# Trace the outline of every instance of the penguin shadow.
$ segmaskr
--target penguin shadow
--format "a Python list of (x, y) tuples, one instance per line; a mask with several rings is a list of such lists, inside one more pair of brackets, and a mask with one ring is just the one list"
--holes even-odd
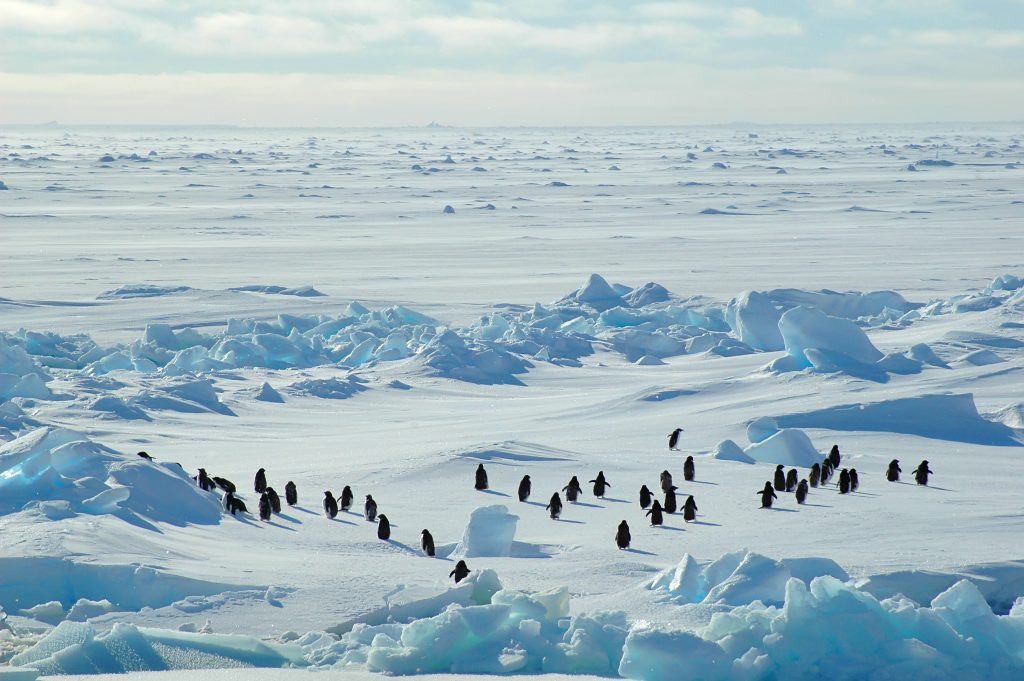
[(821, 504), (807, 503), (806, 502), (801, 506), (813, 507), (828, 508), (832, 508), (832, 506), (830, 505)]
[(272, 519), (267, 521), (259, 521), (259, 525), (265, 525), (290, 531), (295, 532), (295, 528), (289, 526), (274, 522), (272, 517)]
[(717, 527), (721, 527), (722, 525), (718, 523), (715, 523), (707, 521), (700, 520), (691, 521), (693, 525), (698, 525)]
[(956, 490), (950, 489), (932, 485), (921, 485), (901, 480), (896, 481), (896, 485), (897, 484), (905, 485), (915, 487), (919, 487), (943, 491), (951, 492)]
[(287, 515), (283, 513), (275, 513), (275, 517), (279, 518), (285, 521), (297, 524), (300, 524), (300, 522), (297, 518)]
[(797, 512), (797, 509), (781, 508), (777, 507), (773, 506), (773, 507), (766, 508), (762, 507), (763, 510), (766, 510), (780, 512)]
[(689, 481), (685, 481), (686, 484), (700, 484), (705, 485), (718, 486), (718, 483), (708, 481), (696, 480), (691, 480)]
[(664, 530), (679, 531), (686, 531), (685, 528), (665, 525), (663, 524), (664, 525), (656, 526)]
[(162, 530), (142, 518), (127, 510), (122, 510), (124, 511), (113, 514), (117, 517), (132, 525), (136, 526), (140, 528), (158, 533), (163, 534)]
[(578, 524), (587, 524), (583, 521), (561, 518), (557, 518), (556, 521), (561, 523)]
[(400, 548), (410, 553), (419, 553), (419, 552), (406, 544), (393, 539), (389, 539), (385, 541), (390, 544)]
[(245, 513), (240, 512), (232, 516), (234, 518), (239, 522), (246, 525), (254, 526), (258, 524), (257, 522), (253, 520)]
[(568, 502), (568, 503), (578, 507), (597, 508), (603, 508), (599, 505), (585, 502)]
[(639, 549), (633, 548), (626, 548), (622, 551), (642, 555), (647, 555), (652, 556), (657, 555), (656, 553)]
[(521, 502), (531, 506), (535, 506), (543, 508), (546, 508), (546, 504), (544, 504), (540, 502), (534, 501), (530, 501), (526, 500), (526, 501)]
[(296, 511), (312, 515), (318, 515), (318, 513), (303, 507), (295, 505), (297, 506), (290, 506), (289, 508)]
[(488, 489), (483, 490), (479, 490), (480, 492), (491, 495), (505, 497), (509, 497), (510, 495), (505, 493), (494, 490)]
[(599, 498), (603, 501), (617, 503), (632, 503), (622, 499), (605, 497)]
[(355, 526), (358, 524), (342, 518), (341, 519), (340, 514), (334, 518), (327, 518), (328, 522), (333, 522), (341, 524), (345, 524)]
[(876, 493), (865, 492), (861, 491), (855, 491), (850, 494), (856, 496), (873, 497), (877, 497), (880, 495)]

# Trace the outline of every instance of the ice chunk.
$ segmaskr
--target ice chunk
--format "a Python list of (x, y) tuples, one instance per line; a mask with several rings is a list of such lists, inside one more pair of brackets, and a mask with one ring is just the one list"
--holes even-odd
[(815, 448), (810, 439), (803, 431), (791, 428), (785, 428), (768, 437), (762, 441), (756, 442), (744, 449), (744, 453), (753, 460), (760, 463), (783, 464), (781, 465), (809, 468), (815, 463), (819, 463), (822, 457)]
[(785, 347), (779, 324), (782, 313), (775, 306), (767, 294), (755, 291), (747, 291), (730, 301), (726, 309), (726, 320), (738, 339), (753, 348), (764, 351), (774, 351), (781, 350)]
[(831, 317), (816, 309), (804, 307), (795, 307), (783, 314), (779, 321), (779, 326), (787, 352), (806, 367), (814, 365), (807, 353), (808, 349), (824, 352), (838, 360), (847, 359), (860, 364), (870, 364), (882, 359), (883, 355), (875, 348), (862, 330), (852, 322), (836, 317)]
[(773, 419), (769, 417), (760, 417), (750, 422), (747, 427), (747, 436), (751, 443), (755, 443), (760, 442), (777, 433), (780, 429), (778, 423)]
[(518, 517), (511, 514), (505, 505), (493, 505), (476, 508), (471, 514), (460, 541), (451, 555), (460, 557), (495, 556), (509, 556), (515, 536)]
[(715, 450), (712, 455), (714, 459), (735, 461), (743, 463), (755, 463), (755, 460), (746, 454), (740, 446), (732, 440), (728, 439), (718, 443)]

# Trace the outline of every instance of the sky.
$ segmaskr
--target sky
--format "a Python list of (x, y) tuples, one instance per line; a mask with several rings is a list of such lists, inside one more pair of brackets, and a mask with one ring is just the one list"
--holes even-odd
[(618, 0), (417, 0), (0, 0), (0, 124), (58, 122), (69, 124), (222, 124), (256, 126), (418, 126), (432, 122), (463, 126), (684, 125), (729, 123), (836, 123), (1024, 120), (1024, 0)]

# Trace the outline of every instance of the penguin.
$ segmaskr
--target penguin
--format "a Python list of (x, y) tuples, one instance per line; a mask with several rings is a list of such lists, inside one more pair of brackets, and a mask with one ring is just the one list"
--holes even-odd
[(261, 521), (269, 521), (272, 513), (272, 509), (270, 501), (267, 494), (263, 493), (260, 498), (259, 503), (259, 517)]
[(364, 516), (367, 521), (373, 522), (377, 516), (377, 505), (371, 495), (367, 494), (364, 506)]
[(828, 458), (833, 469), (838, 469), (841, 461), (841, 458), (838, 445), (834, 444), (831, 449), (828, 455)]
[(809, 476), (809, 483), (810, 487), (818, 487), (819, 480), (821, 475), (821, 467), (819, 463), (815, 463), (811, 468)]
[(297, 489), (295, 484), (293, 481), (289, 481), (285, 487), (286, 503), (290, 506), (295, 506), (297, 503)]
[[(248, 513), (248, 509), (242, 500), (230, 493), (226, 493), (225, 504), (228, 510), (233, 516), (240, 512), (243, 513)], [(230, 499), (226, 498), (230, 495)]]
[(850, 481), (851, 491), (856, 491), (859, 487), (859, 477), (856, 469), (850, 469)]
[(664, 494), (673, 484), (672, 474), (667, 470), (663, 470), (660, 476), (659, 480), (661, 488)]
[(671, 514), (675, 513), (677, 509), (677, 498), (675, 492), (677, 488), (674, 486), (669, 488), (665, 493), (665, 501), (663, 505), (663, 509), (664, 513)]
[(210, 491), (214, 490), (216, 486), (212, 479), (207, 474), (204, 468), (198, 468), (198, 475), (194, 478), (201, 490)]
[(678, 451), (677, 447), (680, 433), (684, 430), (680, 428), (676, 428), (668, 437), (669, 441), (669, 447), (670, 451)]
[(692, 455), (686, 457), (683, 468), (685, 481), (693, 481), (695, 477), (695, 466)]
[(454, 569), (450, 572), (449, 577), (454, 577), (455, 584), (457, 584), (468, 576), (471, 570), (469, 569), (464, 560), (459, 560)]
[(433, 538), (430, 532), (425, 528), (421, 533), (421, 547), (425, 555), (429, 557), (435, 557), (435, 546)]
[(136, 455), (140, 457), (150, 461), (154, 461), (154, 458), (146, 452), (144, 451), (140, 451), (136, 453), (138, 454)]
[(574, 475), (566, 487), (564, 487), (562, 491), (564, 491), (566, 496), (566, 500), (575, 504), (581, 491), (581, 485), (576, 475)]
[(593, 483), (593, 495), (598, 498), (603, 498), (607, 487), (611, 487), (610, 483), (607, 483), (603, 471), (599, 471), (599, 473), (595, 479), (588, 482)]
[(629, 548), (631, 541), (631, 537), (629, 527), (626, 520), (622, 520), (618, 527), (615, 538), (616, 544), (619, 549), (625, 549)]
[(562, 510), (562, 500), (557, 492), (553, 494), (549, 503), (545, 508), (549, 511), (551, 519), (558, 519)]
[(220, 488), (226, 492), (231, 492), (233, 495), (237, 490), (236, 486), (229, 480), (222, 477), (214, 476), (209, 478)]
[(796, 489), (795, 493), (796, 499), (798, 504), (804, 504), (808, 493), (808, 482), (806, 479), (800, 481)]
[(792, 467), (788, 472), (786, 477), (785, 492), (794, 492), (799, 482), (799, 476), (796, 469)]
[(899, 481), (901, 470), (898, 459), (893, 459), (888, 466), (886, 474), (886, 479), (891, 482), (895, 482)]
[(389, 520), (386, 515), (382, 514), (378, 517), (377, 537), (381, 540), (386, 541), (390, 539), (391, 532)]
[(646, 485), (642, 485), (639, 494), (639, 503), (641, 509), (645, 509), (651, 505), (652, 500), (652, 496), (650, 491)]
[(822, 462), (819, 486), (822, 486), (830, 480), (833, 472), (833, 468), (830, 461), (827, 458)]
[(766, 482), (764, 488), (756, 494), (761, 495), (761, 508), (772, 508), (772, 499), (777, 499), (777, 496), (771, 482)]
[(488, 489), (488, 477), (485, 469), (481, 462), (475, 472), (475, 489), (479, 491), (486, 490)]
[(683, 517), (685, 522), (695, 521), (696, 515), (698, 508), (695, 502), (693, 495), (689, 495), (683, 506)]
[(255, 475), (254, 486), (255, 493), (261, 494), (266, 491), (267, 483), (266, 476), (264, 468), (260, 468)]
[(774, 473), (774, 478), (773, 483), (774, 489), (781, 491), (785, 489), (786, 485), (786, 476), (783, 465), (779, 464)]
[(851, 482), (851, 477), (849, 471), (845, 468), (840, 471), (838, 484), (840, 494), (846, 494), (850, 492)]
[(340, 509), (343, 511), (348, 511), (352, 504), (353, 498), (353, 494), (350, 486), (346, 485), (342, 491), (340, 499)]
[(652, 505), (645, 515), (651, 516), (651, 526), (659, 526), (663, 524), (664, 520), (661, 506), (659, 500), (654, 500)]
[(927, 460), (923, 460), (916, 469), (914, 474), (917, 484), (926, 486), (928, 483), (928, 474), (934, 474), (929, 467), (929, 463)]
[(531, 481), (529, 475), (525, 475), (520, 482), (518, 489), (518, 497), (520, 502), (526, 502), (530, 496), (531, 490)]
[(325, 514), (328, 518), (333, 519), (338, 515), (338, 503), (330, 491), (325, 491), (324, 495), (323, 506)]
[(236, 511), (235, 499), (234, 495), (230, 492), (226, 492), (222, 500), (224, 510), (234, 515)]
[(279, 496), (273, 488), (268, 486), (266, 492), (266, 494), (271, 505), (273, 513), (280, 514), (281, 510), (281, 502)]

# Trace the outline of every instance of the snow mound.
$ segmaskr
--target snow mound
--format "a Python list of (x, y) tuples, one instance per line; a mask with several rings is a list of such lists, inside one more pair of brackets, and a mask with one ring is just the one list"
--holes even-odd
[(516, 440), (507, 440), (502, 442), (481, 446), (457, 453), (458, 457), (484, 462), (543, 462), (577, 460), (579, 456), (569, 451), (529, 442)]
[[(363, 380), (355, 376), (350, 376), (347, 378), (309, 379), (292, 383), (289, 387), (289, 392), (293, 394), (328, 399), (346, 399), (367, 389)], [(278, 393), (278, 401), (283, 401)], [(261, 390), (261, 395), (265, 391)]]
[(1005, 362), (1006, 360), (993, 351), (986, 349), (980, 349), (963, 355), (957, 359), (958, 362), (977, 366), (988, 366)]
[(452, 378), (472, 383), (487, 384), (505, 384), (522, 385), (516, 375), (524, 373), (532, 366), (529, 362), (499, 347), (489, 347), (482, 342), (464, 339), (453, 331), (448, 330), (433, 338), (422, 348), (418, 351), (418, 356), (424, 366), (428, 368), (429, 374), (437, 377)]
[(24, 509), (37, 511), (45, 517), (65, 517), (76, 514), (114, 514), (127, 519), (138, 517), (175, 524), (217, 524), (220, 520), (220, 508), (216, 496), (200, 490), (177, 464), (159, 464), (134, 456), (125, 456), (90, 441), (80, 433), (55, 427), (44, 427), (35, 430), (0, 447), (0, 513), (9, 513)]
[(779, 321), (779, 328), (788, 355), (771, 363), (768, 370), (777, 372), (810, 369), (826, 372), (843, 372), (883, 381), (884, 371), (873, 365), (883, 358), (883, 354), (875, 348), (862, 329), (849, 320), (829, 316), (817, 309), (804, 307), (794, 307), (783, 314)]
[(229, 288), (230, 291), (245, 292), (252, 292), (273, 295), (287, 295), (301, 297), (321, 297), (326, 295), (311, 286), (293, 287), (293, 288), (271, 285), (246, 285), (248, 286), (233, 287)]
[(724, 316), (738, 339), (755, 349), (765, 351), (774, 351), (781, 350), (785, 347), (779, 324), (782, 312), (777, 309), (768, 295), (757, 291), (748, 291), (729, 302)]
[(728, 439), (718, 443), (715, 450), (712, 455), (716, 460), (724, 460), (735, 461), (743, 463), (755, 463), (755, 460), (748, 456), (740, 446), (732, 440)]
[(264, 382), (259, 389), (254, 398), (255, 400), (259, 401), (277, 403), (283, 403), (284, 399), (279, 392), (272, 387), (269, 383)]
[(803, 431), (793, 428), (784, 428), (760, 441), (753, 443), (744, 449), (744, 454), (755, 462), (777, 464), (806, 468), (810, 468), (815, 463), (820, 463), (822, 456), (815, 448), (809, 437)]
[(511, 555), (512, 547), (515, 537), (518, 516), (512, 515), (505, 505), (493, 505), (478, 508), (471, 512), (469, 520), (464, 529), (462, 537), (451, 554), (456, 557), (502, 557)]
[(559, 301), (560, 304), (568, 304), (585, 305), (599, 312), (616, 307), (626, 307), (630, 306), (623, 299), (608, 283), (603, 277), (595, 273), (590, 276), (585, 284)]
[(194, 290), (187, 286), (160, 286), (148, 284), (126, 284), (117, 288), (100, 293), (96, 299), (105, 300), (158, 297), (162, 296)]

